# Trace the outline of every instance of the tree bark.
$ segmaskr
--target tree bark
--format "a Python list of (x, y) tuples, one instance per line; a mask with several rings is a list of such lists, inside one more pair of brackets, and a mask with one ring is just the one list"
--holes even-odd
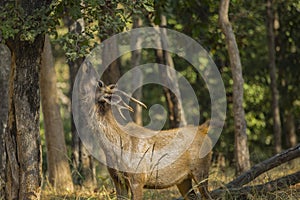
[(267, 0), (267, 8), (266, 6), (267, 12), (267, 28), (268, 48), (269, 64), (270, 84), (272, 96), (272, 109), (273, 121), (274, 143), (274, 149), (275, 153), (279, 153), (281, 151), (282, 147), (282, 141), (281, 137), (282, 133), (281, 126), (280, 114), (279, 101), (279, 93), (277, 88), (276, 65), (276, 61), (275, 42), (274, 23), (273, 4), (273, 0)]
[[(44, 40), (44, 35), (38, 35), (33, 42), (22, 41), (17, 37), (8, 43), (12, 56), (11, 71), (9, 79), (9, 117), (5, 144), (6, 142), (7, 164), (6, 175), (7, 179), (6, 186), (6, 199), (40, 199), (42, 174), (41, 165), (41, 147), (39, 131), (39, 110), (40, 106), (39, 85), (39, 73), (41, 60), (41, 56)], [(30, 7), (36, 8), (36, 5), (31, 5)]]
[(297, 143), (297, 137), (296, 132), (295, 121), (294, 116), (291, 110), (290, 109), (286, 111), (286, 118), (285, 122), (286, 126), (286, 131), (287, 137), (286, 135), (287, 145), (289, 147), (294, 147)]
[[(42, 158), (40, 136), (39, 132), (40, 106), (40, 100), (39, 87), (41, 58), (44, 41), (44, 34), (42, 33), (35, 36), (29, 41), (23, 39), (21, 34), (17, 34), (6, 41), (11, 53), (11, 65), (9, 79), (9, 108), (7, 128), (5, 130), (5, 142), (7, 159), (6, 160), (6, 183), (5, 188), (6, 192), (5, 199), (40, 199), (42, 176)], [(21, 8), (23, 12), (19, 13), (23, 19), (29, 19), (36, 10), (48, 6), (52, 0), (41, 1), (37, 0), (19, 0), (12, 4)], [(32, 18), (31, 20), (36, 19), (35, 23), (39, 25), (41, 18)]]
[(249, 169), (250, 167), (249, 151), (247, 143), (246, 127), (245, 114), (243, 106), (243, 86), (244, 82), (242, 74), (242, 69), (239, 52), (234, 33), (232, 29), (232, 26), (228, 18), (229, 0), (221, 0), (220, 4), (219, 15), (219, 22), (221, 26), (222, 31), (225, 36), (230, 62), (233, 81), (233, 106), (234, 118), (235, 140), (235, 151), (236, 167), (237, 173), (243, 172)]
[[(95, 167), (93, 158), (86, 149), (82, 143), (77, 132), (74, 122), (72, 112), (71, 115), (71, 121), (72, 143), (72, 161), (74, 168), (79, 172), (74, 174), (74, 182), (88, 188), (93, 188), (96, 184), (96, 180)], [(69, 98), (72, 99), (72, 91), (76, 76), (79, 69), (81, 65), (85, 58), (78, 58), (73, 61), (68, 61), (70, 77), (70, 85)], [(84, 22), (82, 18), (74, 22), (70, 19), (67, 19), (68, 26), (69, 32), (72, 32), (74, 34), (81, 34), (84, 30)]]
[[(138, 35), (132, 37), (132, 44), (134, 49), (139, 49), (131, 52), (131, 64), (132, 68), (136, 67), (136, 66), (140, 65), (141, 57), (142, 55), (141, 42), (142, 44), (141, 37)], [(134, 119), (135, 123), (139, 125), (143, 125), (142, 112), (143, 109), (141, 105), (135, 103), (134, 108)], [(143, 81), (143, 76), (142, 72), (138, 69), (137, 68), (134, 75), (133, 73), (132, 85), (141, 85)], [(135, 16), (133, 19), (133, 28), (138, 28), (142, 26), (142, 19), (139, 17)], [(137, 99), (137, 100), (141, 100), (142, 96), (142, 87), (141, 87), (137, 89), (133, 95), (133, 97)]]
[(73, 191), (73, 185), (66, 147), (63, 126), (58, 103), (56, 83), (56, 77), (53, 58), (49, 36), (46, 36), (45, 39), (44, 49), (42, 59), (40, 86), (41, 88), (41, 97), (42, 109), (44, 118), (45, 130), (46, 143), (47, 151), (47, 161), (49, 177), (49, 181), (52, 186), (58, 191)]
[[(165, 51), (161, 49), (166, 49), (167, 45), (167, 39), (166, 30), (162, 30), (161, 35), (162, 37), (160, 41), (156, 41), (160, 44), (157, 45), (161, 47), (161, 48), (156, 50), (156, 55), (157, 63), (166, 65), (168, 67), (164, 68), (159, 68), (161, 77), (161, 80), (165, 82), (165, 85), (167, 85), (167, 82), (172, 82), (174, 85), (173, 92), (168, 88), (167, 87), (163, 87), (164, 93), (165, 95), (168, 108), (169, 116), (169, 128), (174, 128), (187, 125), (181, 99), (181, 96), (177, 79), (176, 78), (176, 74), (173, 73), (169, 68), (175, 69), (174, 65), (173, 60), (170, 53), (166, 51)], [(167, 21), (166, 17), (167, 16), (161, 15), (161, 27), (166, 27), (167, 25)]]
[(6, 175), (5, 177), (6, 162), (7, 156), (6, 158), (5, 143), (5, 130), (7, 126), (8, 114), (8, 109), (9, 103), (8, 105), (9, 79), (11, 61), (10, 52), (8, 48), (8, 47), (3, 44), (0, 44), (0, 81), (1, 100), (0, 111), (0, 153), (1, 151), (0, 160), (0, 199), (5, 199), (5, 191)]

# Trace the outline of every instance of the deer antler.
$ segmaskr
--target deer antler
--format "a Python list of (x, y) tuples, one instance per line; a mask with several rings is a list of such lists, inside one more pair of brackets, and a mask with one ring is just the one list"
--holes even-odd
[(131, 100), (136, 103), (142, 106), (146, 109), (147, 109), (147, 106), (145, 104), (138, 100), (132, 97), (123, 91), (116, 88), (112, 89), (115, 91), (113, 92), (119, 92), (130, 99)]

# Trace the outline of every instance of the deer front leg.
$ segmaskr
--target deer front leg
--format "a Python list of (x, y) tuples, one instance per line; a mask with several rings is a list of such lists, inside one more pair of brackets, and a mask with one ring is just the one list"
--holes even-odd
[(129, 196), (128, 195), (128, 188), (126, 184), (123, 184), (119, 181), (115, 181), (114, 179), (114, 184), (116, 189), (117, 197), (118, 200), (127, 200)]
[(131, 194), (131, 199), (134, 200), (142, 200), (143, 198), (143, 185), (139, 184), (133, 184), (130, 186)]
[(143, 198), (143, 190), (145, 179), (145, 175), (143, 174), (133, 174), (129, 175), (129, 186), (131, 193), (131, 199), (134, 200), (142, 200)]
[(192, 187), (192, 179), (188, 178), (189, 179), (186, 179), (180, 183), (176, 185), (182, 196), (183, 196), (185, 200), (196, 200), (197, 198), (197, 196), (195, 192)]
[(205, 199), (212, 199), (209, 193), (208, 188), (208, 171), (204, 170), (205, 171), (199, 171), (193, 172), (193, 177), (196, 183), (200, 193), (201, 193), (201, 197)]

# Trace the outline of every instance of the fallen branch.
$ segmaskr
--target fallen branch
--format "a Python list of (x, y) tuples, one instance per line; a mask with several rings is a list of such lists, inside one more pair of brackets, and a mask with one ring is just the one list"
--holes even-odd
[(300, 182), (300, 171), (297, 172), (271, 181), (263, 184), (251, 186), (242, 187), (238, 188), (229, 188), (219, 189), (212, 191), (210, 195), (214, 199), (215, 199), (229, 195), (235, 198), (240, 197), (244, 197), (250, 194), (261, 195), (265, 194), (279, 190), (285, 189)]
[(280, 165), (294, 159), (298, 157), (300, 157), (300, 144), (297, 145), (297, 146), (284, 151), (262, 162), (255, 165), (249, 170), (243, 173), (235, 179), (229, 183), (224, 186), (227, 188), (240, 187), (250, 182), (263, 173)]
[(277, 190), (281, 190), (293, 185), (300, 183), (300, 171), (271, 181), (263, 184), (251, 186), (242, 186), (250, 182), (263, 173), (280, 165), (296, 158), (300, 157), (300, 143), (298, 145), (294, 147), (284, 151), (264, 161), (255, 165), (249, 170), (243, 173), (235, 179), (227, 184), (223, 187), (215, 190), (211, 192), (211, 195), (214, 199), (228, 195), (236, 197), (240, 197), (249, 194), (255, 194), (260, 195), (265, 194), (269, 192), (273, 192)]

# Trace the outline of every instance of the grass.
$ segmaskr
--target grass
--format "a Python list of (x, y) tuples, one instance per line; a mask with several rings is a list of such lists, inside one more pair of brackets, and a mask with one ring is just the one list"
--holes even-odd
[[(112, 183), (108, 181), (98, 186), (98, 188), (91, 190), (86, 189), (76, 186), (74, 192), (70, 192), (58, 193), (52, 188), (48, 186), (45, 186), (42, 192), (42, 199), (49, 200), (116, 200), (116, 194)], [(280, 166), (269, 171), (259, 176), (255, 180), (248, 184), (250, 186), (267, 182), (275, 179), (295, 172), (300, 170), (300, 158), (293, 161)], [(246, 199), (253, 200), (296, 200), (300, 199), (300, 184), (299, 184), (284, 190), (279, 190), (262, 196), (256, 195), (248, 195)], [(231, 168), (225, 168), (223, 169), (215, 167), (212, 167), (210, 174), (209, 183), (209, 190), (211, 191), (224, 185), (234, 179), (234, 170)], [(158, 200), (167, 199), (174, 200), (180, 197), (180, 194), (175, 186), (170, 188), (161, 190), (144, 190), (144, 199)], [(234, 198), (227, 196), (222, 198), (223, 199), (230, 200)]]

